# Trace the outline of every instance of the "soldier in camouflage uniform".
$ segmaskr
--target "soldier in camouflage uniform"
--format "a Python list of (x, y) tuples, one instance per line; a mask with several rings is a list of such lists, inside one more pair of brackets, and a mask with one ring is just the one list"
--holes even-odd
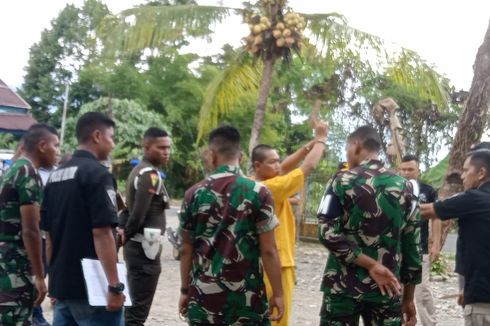
[(58, 151), (58, 139), (56, 130), (46, 125), (36, 124), (29, 129), (24, 139), (24, 152), (6, 173), (0, 185), (0, 325), (30, 325), (33, 305), (41, 303), (47, 292), (44, 280), (41, 251), (41, 239), (39, 227), (40, 212), (39, 207), (42, 195), (42, 184), (36, 168), (43, 167), (50, 167), (55, 164)]
[[(239, 168), (240, 148), (240, 135), (234, 127), (225, 126), (216, 129), (209, 135), (210, 160), (216, 169), (204, 180), (193, 186), (186, 192), (180, 217), (180, 234), (183, 240), (181, 262), (181, 271), (182, 285), (179, 305), (180, 313), (187, 316), (190, 325), (270, 325), (270, 320), (279, 320), (283, 314), (283, 296), (281, 283), (280, 264), (273, 231), (278, 224), (274, 211), (272, 198), (268, 190), (262, 185), (244, 176)], [(264, 286), (261, 259), (265, 270), (272, 282), (272, 296), (268, 305)], [(274, 308), (278, 310), (277, 314), (271, 315)]]
[[(360, 315), (366, 325), (400, 325), (403, 312), (407, 325), (416, 325), (415, 308), (413, 300), (415, 285), (421, 281), (421, 266), (419, 224), (419, 216), (416, 199), (413, 193), (411, 184), (403, 178), (386, 169), (378, 158), (381, 143), (378, 135), (374, 129), (368, 126), (359, 128), (348, 137), (347, 156), (350, 170), (338, 174), (322, 200), (318, 211), (320, 240), (330, 252), (325, 270), (321, 289), (325, 293), (321, 310), (321, 325), (358, 325)], [(399, 282), (404, 283), (403, 298), (400, 300), (401, 287)]]

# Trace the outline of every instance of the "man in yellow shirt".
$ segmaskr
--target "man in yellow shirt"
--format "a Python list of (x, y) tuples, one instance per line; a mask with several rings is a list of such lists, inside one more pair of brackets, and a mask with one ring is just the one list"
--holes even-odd
[[(276, 213), (280, 224), (275, 230), (275, 236), (281, 262), (281, 275), (283, 288), (285, 309), (283, 319), (278, 323), (272, 325), (288, 325), (291, 311), (292, 296), (294, 285), (294, 252), (296, 228), (293, 211), (288, 199), (303, 188), (305, 178), (315, 169), (321, 158), (326, 145), (328, 127), (326, 123), (314, 120), (313, 124), (315, 132), (314, 139), (286, 158), (281, 162), (277, 151), (270, 146), (261, 144), (256, 146), (252, 152), (252, 161), (256, 180), (266, 185), (272, 194)], [(268, 296), (271, 292), (270, 284), (266, 277), (265, 281)]]

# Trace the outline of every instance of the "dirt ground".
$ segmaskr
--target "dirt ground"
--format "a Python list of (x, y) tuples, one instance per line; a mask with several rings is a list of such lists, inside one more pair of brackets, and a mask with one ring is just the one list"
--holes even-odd
[[(294, 292), (291, 325), (318, 325), (322, 294), (319, 290), (324, 266), (327, 256), (327, 251), (318, 243), (299, 242), (297, 246), (296, 258), (297, 268), (296, 272), (297, 284)], [(152, 307), (146, 326), (169, 326), (186, 325), (180, 319), (177, 312), (180, 285), (179, 264), (172, 256), (172, 245), (166, 240), (162, 254), (162, 271)], [(447, 326), (458, 326), (463, 325), (462, 310), (456, 303), (456, 299), (451, 296), (457, 293), (457, 278), (453, 276), (444, 281), (432, 281), (432, 286), (437, 312), (438, 325)], [(175, 228), (177, 224), (176, 210), (172, 209), (168, 215), (168, 226)], [(52, 313), (51, 308), (45, 299), (45, 314), (48, 320), (52, 320)]]

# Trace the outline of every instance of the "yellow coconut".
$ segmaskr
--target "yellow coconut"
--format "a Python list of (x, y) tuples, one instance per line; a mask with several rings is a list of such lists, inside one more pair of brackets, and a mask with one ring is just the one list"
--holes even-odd
[(285, 40), (284, 38), (280, 38), (276, 40), (276, 46), (279, 47), (284, 47), (285, 45)]
[(282, 37), (282, 32), (280, 30), (276, 29), (274, 29), (272, 33), (274, 37), (274, 38), (278, 39), (278, 38)]
[(282, 35), (286, 38), (290, 36), (291, 36), (291, 30), (287, 28), (283, 30)]

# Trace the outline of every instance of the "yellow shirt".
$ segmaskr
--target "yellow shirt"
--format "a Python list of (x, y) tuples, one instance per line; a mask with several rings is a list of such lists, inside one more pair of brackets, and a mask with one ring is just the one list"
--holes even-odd
[(300, 191), (304, 184), (304, 174), (302, 170), (298, 168), (285, 175), (272, 178), (267, 180), (263, 180), (262, 183), (267, 186), (271, 193), (274, 201), (275, 209), (276, 214), (279, 220), (279, 225), (275, 230), (275, 238), (278, 249), (282, 267), (288, 267), (295, 266), (294, 259), (294, 250), (296, 235), (296, 224), (294, 214), (291, 205), (288, 200), (291, 196)]

